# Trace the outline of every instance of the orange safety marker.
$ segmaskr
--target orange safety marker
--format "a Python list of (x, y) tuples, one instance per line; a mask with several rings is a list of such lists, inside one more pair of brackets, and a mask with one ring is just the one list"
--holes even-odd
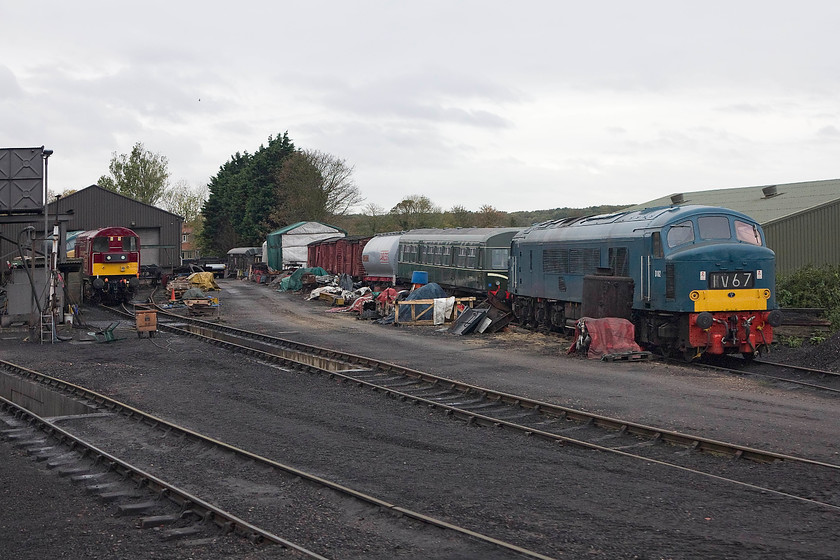
[(170, 301), (175, 301), (175, 292), (174, 287), (172, 287), (171, 292), (171, 296)]

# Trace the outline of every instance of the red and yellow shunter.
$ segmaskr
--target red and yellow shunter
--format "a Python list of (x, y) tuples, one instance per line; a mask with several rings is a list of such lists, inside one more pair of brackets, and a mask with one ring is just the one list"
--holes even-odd
[(101, 229), (82, 232), (76, 237), (75, 256), (82, 259), (83, 281), (83, 291), (85, 299), (94, 303), (118, 304), (130, 301), (139, 289), (140, 253), (139, 236), (130, 229), (122, 227), (107, 227)]

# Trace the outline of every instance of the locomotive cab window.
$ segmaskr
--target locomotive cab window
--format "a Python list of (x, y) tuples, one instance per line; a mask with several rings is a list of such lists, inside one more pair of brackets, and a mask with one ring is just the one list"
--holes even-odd
[(122, 239), (122, 250), (125, 251), (132, 252), (137, 251), (137, 237), (123, 236)]
[(760, 246), (762, 245), (761, 235), (756, 224), (747, 223), (739, 220), (734, 221), (736, 233), (738, 241), (744, 242)]
[(693, 222), (689, 221), (684, 221), (670, 227), (667, 234), (667, 243), (669, 248), (671, 248), (688, 243), (693, 242), (695, 238)]
[(94, 252), (107, 252), (109, 249), (109, 242), (107, 237), (95, 237), (92, 243), (91, 250)]
[(657, 231), (652, 233), (651, 237), (652, 249), (653, 256), (656, 258), (661, 258), (664, 256), (661, 237), (661, 233)]
[(703, 216), (698, 219), (699, 238), (704, 239), (730, 239), (731, 235), (729, 219), (724, 216)]

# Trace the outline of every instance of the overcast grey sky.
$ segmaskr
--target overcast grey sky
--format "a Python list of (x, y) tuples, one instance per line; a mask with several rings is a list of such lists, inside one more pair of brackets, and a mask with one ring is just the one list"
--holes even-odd
[(136, 141), (168, 158), (172, 180), (204, 185), (235, 152), (253, 152), (270, 137), (287, 131), (297, 147), (326, 151), (355, 165), (355, 179), (366, 201), (388, 209), (410, 194), (423, 194), (445, 209), (457, 204), (476, 210), (485, 203), (507, 211), (641, 202), (674, 192), (840, 178), (840, 3), (832, 1), (540, 1), (268, 1), (220, 2), (216, 1), (68, 2), (0, 0), (0, 147), (44, 146), (54, 150), (48, 173), (51, 191), (86, 187), (105, 174), (113, 152), (128, 153)]

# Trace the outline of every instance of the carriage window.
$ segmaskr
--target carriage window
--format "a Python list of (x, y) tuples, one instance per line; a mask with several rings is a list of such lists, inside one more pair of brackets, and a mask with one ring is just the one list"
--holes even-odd
[(107, 237), (98, 237), (93, 240), (91, 251), (96, 252), (107, 252), (109, 249), (109, 242)]
[(467, 253), (466, 268), (477, 268), (477, 251), (476, 247), (467, 247)]
[(128, 236), (124, 236), (122, 239), (122, 250), (128, 252), (137, 251), (137, 238)]
[(506, 270), (508, 266), (509, 253), (507, 249), (490, 249), (490, 269), (495, 270)]
[(461, 246), (457, 247), (456, 266), (459, 267), (464, 267), (466, 260), (466, 255), (467, 251), (466, 247)]
[(737, 239), (744, 242), (760, 246), (762, 243), (761, 235), (756, 225), (744, 222), (739, 220), (734, 221)]
[(701, 239), (730, 239), (731, 235), (729, 219), (724, 216), (707, 216), (698, 218), (699, 235)]
[(667, 236), (667, 241), (669, 248), (671, 248), (694, 241), (695, 238), (693, 225), (691, 221), (685, 221), (670, 227)]
[(449, 267), (452, 263), (452, 250), (451, 252), (452, 247), (449, 245), (443, 246), (443, 253), (442, 264)]

